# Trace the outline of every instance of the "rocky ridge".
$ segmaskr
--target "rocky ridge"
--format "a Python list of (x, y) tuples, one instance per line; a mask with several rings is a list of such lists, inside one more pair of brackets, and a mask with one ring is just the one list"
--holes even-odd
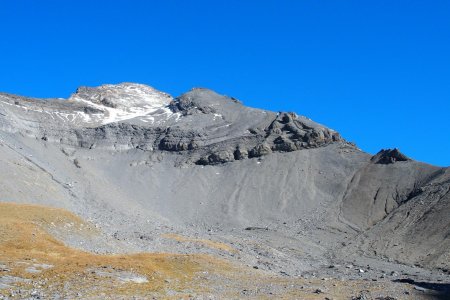
[[(343, 140), (337, 132), (322, 126), (304, 117), (300, 117), (293, 113), (275, 113), (247, 108), (234, 98), (221, 96), (207, 89), (195, 89), (175, 99), (166, 94), (144, 85), (125, 83), (117, 85), (106, 85), (95, 88), (81, 87), (65, 102), (58, 100), (38, 100), (23, 98), (5, 94), (1, 95), (3, 107), (12, 106), (2, 123), (3, 128), (13, 131), (19, 128), (30, 136), (70, 146), (92, 149), (98, 147), (107, 149), (126, 150), (137, 148), (146, 151), (157, 151), (186, 152), (188, 158), (184, 163), (192, 163), (202, 165), (219, 164), (248, 158), (264, 156), (272, 152), (288, 152), (318, 147)], [(32, 118), (26, 122), (14, 122), (17, 118), (21, 119), (23, 110)], [(249, 125), (243, 122), (249, 116), (255, 117), (255, 122)], [(194, 119), (197, 124), (192, 126)]]

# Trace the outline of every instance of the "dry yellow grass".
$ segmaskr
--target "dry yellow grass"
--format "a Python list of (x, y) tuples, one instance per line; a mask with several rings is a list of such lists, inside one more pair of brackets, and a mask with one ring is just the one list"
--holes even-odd
[[(334, 299), (346, 299), (362, 290), (383, 294), (396, 290), (398, 294), (407, 289), (414, 299), (425, 299), (415, 294), (413, 288), (387, 282), (372, 282), (357, 280), (350, 281), (291, 278), (272, 277), (263, 272), (237, 266), (211, 256), (199, 254), (187, 255), (160, 253), (146, 253), (122, 255), (97, 255), (69, 247), (49, 234), (47, 229), (58, 228), (62, 233), (83, 235), (91, 237), (99, 232), (78, 217), (64, 210), (34, 205), (23, 205), (7, 203), (0, 203), (0, 266), (0, 278), (5, 275), (27, 279), (31, 281), (12, 284), (15, 288), (34, 289), (38, 284), (50, 299), (55, 294), (64, 299), (130, 299), (132, 295), (138, 299), (165, 298), (186, 299), (193, 295), (208, 295), (211, 291), (218, 299), (244, 298), (244, 291), (252, 291), (252, 295), (245, 295), (248, 299), (323, 299), (327, 297)], [(192, 242), (223, 251), (237, 251), (228, 245), (203, 239), (192, 239), (178, 235), (170, 234), (165, 237), (182, 242)], [(140, 283), (120, 281), (119, 275), (124, 273), (144, 277), (149, 281)], [(275, 294), (269, 294), (263, 290), (268, 286), (275, 286)], [(26, 268), (37, 267), (41, 271), (33, 274)], [(0, 295), (9, 295), (9, 288), (0, 290)], [(325, 291), (319, 294), (314, 292), (318, 286)], [(411, 297), (400, 297), (397, 299), (406, 299)]]
[[(50, 227), (69, 228), (75, 227), (86, 234), (92, 234), (96, 232), (78, 217), (64, 210), (33, 205), (22, 205), (7, 203), (0, 203), (0, 262), (7, 265), (9, 269), (7, 275), (30, 279), (36, 282), (40, 282), (48, 291), (65, 291), (69, 297), (72, 292), (70, 286), (84, 292), (84, 297), (99, 297), (103, 294), (110, 295), (145, 295), (149, 293), (164, 294), (167, 289), (180, 292), (179, 296), (193, 292), (207, 292), (195, 281), (197, 273), (215, 270), (226, 270), (230, 268), (225, 262), (205, 255), (150, 254), (146, 253), (125, 255), (97, 255), (68, 247), (50, 235), (46, 229)], [(120, 283), (114, 279), (114, 272), (128, 272), (148, 278), (147, 283)], [(51, 264), (51, 268), (43, 269), (38, 273), (29, 273), (26, 268), (36, 264)], [(111, 276), (102, 276), (94, 270), (106, 270)]]

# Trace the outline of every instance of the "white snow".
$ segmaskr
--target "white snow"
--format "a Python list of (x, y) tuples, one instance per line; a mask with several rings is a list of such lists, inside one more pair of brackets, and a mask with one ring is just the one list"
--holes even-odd
[[(145, 123), (149, 122), (153, 124), (157, 121), (160, 123), (169, 120), (177, 121), (181, 117), (181, 113), (174, 113), (167, 107), (173, 98), (167, 94), (158, 91), (146, 85), (138, 84), (123, 83), (116, 85), (104, 85), (93, 89), (92, 94), (83, 94), (75, 93), (67, 100), (77, 102), (89, 107), (94, 108), (102, 112), (90, 114), (80, 111), (62, 112), (64, 111), (47, 111), (41, 108), (37, 109), (21, 105), (16, 105), (0, 99), (0, 103), (21, 108), (30, 111), (44, 113), (54, 120), (60, 119), (62, 122), (73, 123), (85, 123), (106, 124), (136, 118)], [(109, 102), (114, 104), (115, 107), (105, 106), (100, 100), (105, 99)]]
[(8, 105), (12, 106), (13, 104), (10, 103), (5, 101), (0, 101), (1, 102)]
[[(100, 110), (104, 112), (103, 117), (102, 124), (106, 124), (145, 116), (144, 122), (153, 121), (155, 116), (163, 116), (167, 119), (173, 115), (172, 111), (167, 107), (172, 98), (166, 94), (144, 85), (136, 84), (121, 84), (117, 85), (105, 85), (98, 88), (99, 94), (92, 99), (86, 99), (77, 94), (72, 95), (70, 100), (75, 101), (82, 102), (87, 105)], [(100, 97), (104, 97), (110, 102), (114, 104), (114, 108), (97, 103), (93, 103)]]

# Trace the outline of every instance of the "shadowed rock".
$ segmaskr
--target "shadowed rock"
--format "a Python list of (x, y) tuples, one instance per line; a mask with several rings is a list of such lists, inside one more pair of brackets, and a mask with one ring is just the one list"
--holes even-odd
[(383, 149), (381, 150), (375, 155), (371, 158), (371, 161), (376, 164), (389, 164), (394, 163), (398, 161), (409, 161), (410, 159), (396, 148), (394, 149)]

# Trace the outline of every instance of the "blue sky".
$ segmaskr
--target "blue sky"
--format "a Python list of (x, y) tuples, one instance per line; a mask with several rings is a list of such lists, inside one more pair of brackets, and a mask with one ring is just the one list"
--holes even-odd
[(206, 87), (243, 100), (246, 105), (277, 111), (295, 111), (339, 131), (348, 140), (354, 142), (364, 150), (375, 154), (379, 149), (397, 147), (411, 158), (442, 166), (450, 166), (450, 1), (319, 1), (274, 1), (229, 0), (225, 1), (151, 1), (17, 0), (0, 3), (0, 91), (36, 97), (67, 97), (80, 85), (95, 86), (105, 83), (134, 82), (145, 83), (176, 96), (194, 87)]

